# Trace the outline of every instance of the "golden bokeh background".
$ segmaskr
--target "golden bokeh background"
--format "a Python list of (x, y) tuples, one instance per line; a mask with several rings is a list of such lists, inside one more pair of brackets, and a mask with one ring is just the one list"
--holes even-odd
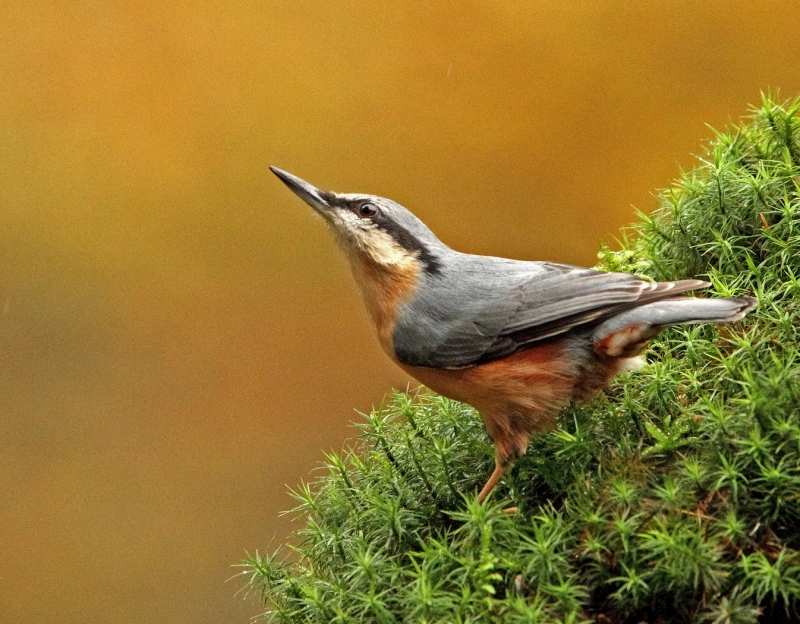
[(268, 172), (272, 163), (327, 189), (381, 193), (410, 207), (450, 245), (464, 251), (592, 265), (598, 246), (634, 218), (631, 205), (651, 211), (653, 190), (668, 184), (717, 127), (739, 117), (770, 87), (790, 96), (800, 92), (800, 4), (794, 1), (597, 1), (351, 2), (244, 0), (194, 2), (9, 0), (0, 7), (0, 620), (7, 623), (245, 623), (259, 605), (233, 597), (237, 582), (224, 583), (246, 551), (277, 545), (292, 527), (278, 511), (293, 506), (285, 488), (308, 476), (327, 450), (341, 448), (354, 431), (347, 425), (392, 389), (410, 381), (380, 353), (344, 262), (318, 218)]

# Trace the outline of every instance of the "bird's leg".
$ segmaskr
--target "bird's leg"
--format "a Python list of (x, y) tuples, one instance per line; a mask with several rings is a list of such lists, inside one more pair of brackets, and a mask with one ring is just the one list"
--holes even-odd
[(505, 472), (505, 467), (496, 457), (496, 462), (494, 470), (478, 495), (478, 502), (482, 504), (491, 491), (493, 490)]
[(495, 442), (495, 468), (478, 495), (478, 502), (482, 504), (496, 486), (506, 471), (518, 457), (525, 453), (529, 440), (528, 432), (520, 430), (498, 429), (496, 420), (488, 420), (487, 427)]

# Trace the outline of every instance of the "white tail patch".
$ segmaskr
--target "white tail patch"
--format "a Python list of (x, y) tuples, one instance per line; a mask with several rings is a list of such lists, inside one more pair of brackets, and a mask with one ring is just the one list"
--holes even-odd
[(639, 370), (646, 366), (647, 362), (644, 356), (640, 355), (635, 357), (625, 358), (620, 361), (620, 372), (626, 372)]
[[(635, 349), (632, 353), (636, 353), (642, 349), (645, 341), (652, 337), (651, 327), (644, 323), (634, 323), (626, 326), (618, 330), (608, 333), (598, 340), (596, 340), (594, 347), (595, 351), (609, 357), (632, 356), (631, 350)], [(609, 324), (607, 321), (600, 329)]]

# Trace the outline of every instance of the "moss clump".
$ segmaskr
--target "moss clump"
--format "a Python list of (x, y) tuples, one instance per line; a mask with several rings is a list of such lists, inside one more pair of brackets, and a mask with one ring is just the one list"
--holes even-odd
[[(619, 252), (601, 251), (602, 268), (634, 271), (658, 279), (708, 276), (718, 295), (756, 294), (761, 306), (735, 326), (693, 326), (667, 330), (650, 346), (647, 368), (622, 378), (592, 403), (567, 409), (554, 432), (537, 437), (486, 506), (476, 504), (475, 493), (493, 467), (492, 445), (473, 409), (431, 394), (398, 395), (359, 426), (361, 441), (355, 450), (327, 457), (325, 475), (295, 492), (303, 525), (294, 538), (297, 545), (268, 556), (254, 555), (245, 562), (246, 588), (262, 594), (274, 622), (704, 622), (729, 623), (798, 621), (800, 617), (800, 350), (798, 339), (800, 276), (800, 103), (766, 98), (745, 122), (717, 134), (699, 165), (660, 195), (660, 208), (637, 224)], [(512, 517), (502, 512), (511, 504), (521, 511)]]

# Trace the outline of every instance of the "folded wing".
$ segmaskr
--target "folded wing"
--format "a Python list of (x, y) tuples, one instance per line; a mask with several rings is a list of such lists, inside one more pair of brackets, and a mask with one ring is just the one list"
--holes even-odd
[(462, 254), (458, 262), (447, 264), (458, 268), (443, 271), (440, 275), (426, 277), (414, 298), (400, 309), (393, 336), (395, 354), (404, 364), (437, 368), (457, 368), (470, 366), (498, 359), (578, 327), (598, 324), (621, 312), (691, 290), (707, 287), (709, 283), (699, 280), (653, 283), (628, 274), (612, 273), (546, 262), (526, 262)]

